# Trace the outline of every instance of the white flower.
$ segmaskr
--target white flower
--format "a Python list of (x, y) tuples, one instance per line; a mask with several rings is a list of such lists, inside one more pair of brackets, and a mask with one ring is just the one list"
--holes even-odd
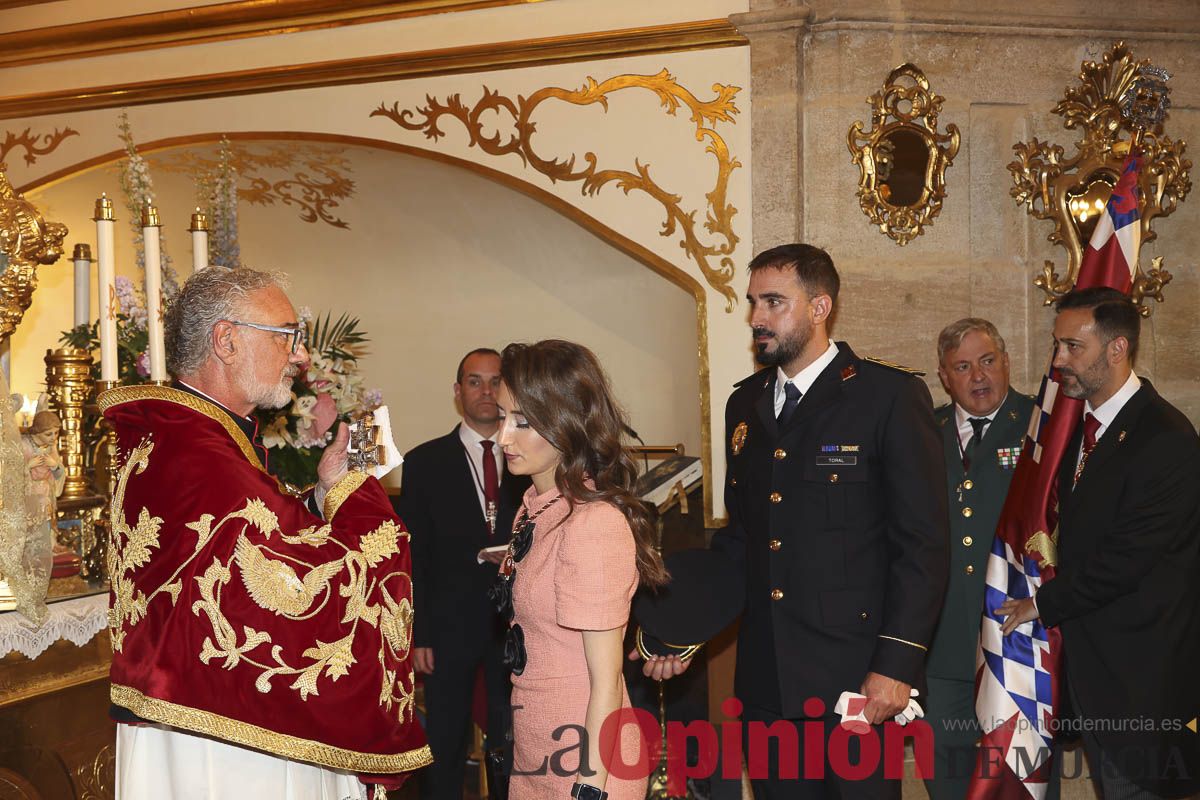
[(269, 449), (292, 446), (291, 437), (287, 429), (287, 418), (285, 414), (281, 413), (262, 429), (262, 436), (263, 446)]

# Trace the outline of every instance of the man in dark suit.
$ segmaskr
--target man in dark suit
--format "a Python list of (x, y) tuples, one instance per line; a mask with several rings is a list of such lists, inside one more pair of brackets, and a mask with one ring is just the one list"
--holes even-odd
[(434, 761), (423, 776), (421, 797), (436, 800), (461, 800), (476, 672), (483, 667), (488, 704), (487, 737), (489, 749), (503, 747), (509, 724), (509, 675), (503, 664), (503, 624), (487, 594), (496, 577), (498, 557), (480, 562), (480, 550), (506, 543), (528, 479), (506, 473), (501, 449), (493, 443), (499, 420), (495, 396), (500, 382), (500, 356), (495, 350), (479, 349), (467, 354), (460, 363), (453, 390), (464, 420), (448, 434), (418, 446), (405, 456), (399, 511), (412, 537), (414, 604), (414, 666), (425, 676), (426, 730)]
[(1068, 694), (1076, 711), (1094, 781), (1105, 798), (1184, 797), (1200, 791), (1200, 737), (1191, 728), (1200, 709), (1200, 595), (1195, 584), (1200, 569), (1200, 443), (1192, 423), (1132, 370), (1140, 333), (1140, 315), (1126, 296), (1108, 288), (1073, 291), (1060, 301), (1054, 326), (1055, 358), (1063, 395), (1084, 400), (1085, 413), (1063, 460), (1059, 484), (1058, 564), (1055, 578), (1045, 583), (1033, 598), (1008, 601), (1000, 607), (1005, 635), (1040, 615), (1043, 624), (1061, 630)]
[[(938, 375), (952, 402), (938, 409), (934, 416), (940, 428), (950, 514), (950, 579), (926, 668), (929, 689), (925, 712), (934, 734), (934, 776), (925, 782), (932, 800), (962, 800), (966, 795), (975, 761), (975, 743), (981, 734), (975, 716), (974, 687), (981, 612), (984, 605), (986, 564), (999, 518), (1030, 421), (1034, 401), (1010, 387), (1010, 363), (1003, 337), (990, 321), (966, 317), (945, 327), (938, 338)], [(1058, 780), (1051, 783), (1047, 800), (1058, 798)]]
[[(830, 766), (826, 741), (840, 718), (833, 709), (844, 690), (866, 695), (865, 717), (876, 727), (907, 709), (913, 689), (923, 686), (924, 664), (945, 589), (949, 558), (945, 471), (930, 395), (924, 383), (908, 370), (857, 356), (845, 342), (831, 343), (826, 329), (838, 295), (839, 279), (830, 257), (819, 248), (797, 243), (773, 248), (752, 259), (748, 297), (756, 359), (767, 368), (740, 382), (726, 405), (728, 473), (724, 500), (730, 523), (715, 536), (711, 547), (726, 559), (730, 585), (744, 586), (739, 634), (735, 684), (745, 723), (792, 722), (803, 740), (814, 726), (802, 722), (819, 718), (826, 742), (801, 742), (800, 753), (825, 752), (825, 765), (803, 764), (801, 771), (823, 765), (825, 779), (796, 781), (781, 773), (778, 752), (772, 747), (766, 778), (753, 781), (757, 798), (899, 797), (899, 780), (884, 780), (882, 766), (864, 780), (847, 780)], [(644, 669), (651, 677), (671, 676), (686, 667), (676, 656), (650, 658)]]

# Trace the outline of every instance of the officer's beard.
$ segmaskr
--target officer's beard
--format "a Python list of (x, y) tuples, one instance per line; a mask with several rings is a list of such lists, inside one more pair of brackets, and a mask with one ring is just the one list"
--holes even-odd
[(774, 332), (764, 328), (756, 328), (752, 330), (755, 337), (763, 335), (767, 336), (774, 340), (775, 346), (773, 350), (769, 350), (770, 341), (762, 342), (756, 341), (755, 360), (761, 365), (779, 367), (796, 361), (800, 358), (812, 337), (812, 328), (810, 327), (782, 338), (778, 337)]

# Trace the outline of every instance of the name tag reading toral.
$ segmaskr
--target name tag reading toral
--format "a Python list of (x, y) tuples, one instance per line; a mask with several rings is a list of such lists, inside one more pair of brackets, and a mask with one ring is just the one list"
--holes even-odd
[(843, 454), (834, 455), (826, 454), (816, 455), (816, 466), (856, 466), (859, 458), (855, 455), (841, 455)]

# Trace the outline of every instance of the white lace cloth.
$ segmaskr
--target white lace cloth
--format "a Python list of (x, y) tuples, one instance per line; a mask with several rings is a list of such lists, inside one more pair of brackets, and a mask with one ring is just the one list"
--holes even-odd
[(38, 627), (17, 611), (0, 613), (0, 656), (16, 651), (30, 659), (36, 658), (59, 639), (65, 639), (78, 646), (83, 646), (107, 625), (108, 592), (49, 604), (49, 616), (44, 625)]

